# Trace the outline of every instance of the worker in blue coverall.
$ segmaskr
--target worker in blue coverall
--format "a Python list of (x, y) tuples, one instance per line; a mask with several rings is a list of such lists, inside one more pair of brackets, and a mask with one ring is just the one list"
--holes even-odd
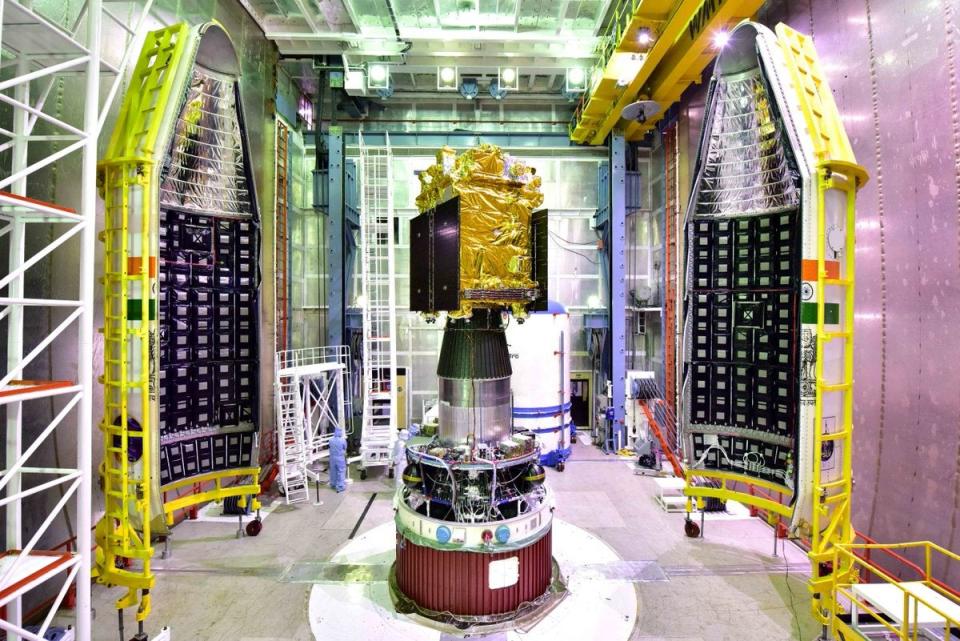
[(347, 443), (342, 430), (340, 427), (335, 429), (334, 435), (329, 442), (329, 480), (331, 487), (339, 493), (345, 491), (346, 487), (346, 475), (347, 465), (346, 461)]

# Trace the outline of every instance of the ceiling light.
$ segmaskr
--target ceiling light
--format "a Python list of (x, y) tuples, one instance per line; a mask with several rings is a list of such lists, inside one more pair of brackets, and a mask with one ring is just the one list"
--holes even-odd
[(572, 67), (567, 69), (566, 74), (565, 93), (582, 93), (586, 91), (587, 75), (584, 69), (580, 67)]
[(458, 69), (454, 66), (444, 66), (442, 67), (438, 67), (437, 76), (437, 89), (440, 91), (455, 91), (459, 88), (458, 75)]
[(389, 88), (389, 69), (387, 65), (381, 64), (369, 64), (367, 68), (367, 87), (372, 90), (381, 89)]
[(498, 87), (504, 91), (515, 91), (519, 89), (519, 75), (517, 67), (501, 67), (498, 71)]
[(713, 34), (713, 41), (714, 47), (718, 49), (722, 49), (726, 46), (730, 39), (730, 33), (724, 29), (720, 29)]
[(653, 35), (652, 31), (648, 28), (644, 27), (638, 31), (637, 40), (638, 44), (644, 46), (648, 45), (653, 42)]
[(373, 81), (377, 82), (381, 82), (386, 79), (387, 74), (386, 67), (382, 65), (371, 65), (369, 72), (370, 77)]

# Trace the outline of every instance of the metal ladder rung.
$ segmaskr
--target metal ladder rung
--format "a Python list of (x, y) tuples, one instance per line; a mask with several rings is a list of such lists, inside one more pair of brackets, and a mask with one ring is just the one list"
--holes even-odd
[(841, 479), (839, 480), (820, 484), (821, 489), (827, 490), (840, 488), (845, 487), (847, 483), (846, 479)]
[(825, 332), (821, 335), (823, 340), (828, 341), (839, 339), (852, 339), (852, 332), (848, 331), (841, 331), (839, 332)]
[(849, 494), (845, 492), (837, 494), (829, 495), (823, 499), (823, 504), (828, 505), (838, 503), (849, 499)]
[(851, 389), (851, 384), (849, 383), (830, 384), (818, 383), (819, 389), (824, 392), (847, 391)]
[(845, 438), (850, 435), (850, 430), (843, 430), (834, 433), (824, 434), (821, 435), (821, 441), (834, 441), (841, 440)]

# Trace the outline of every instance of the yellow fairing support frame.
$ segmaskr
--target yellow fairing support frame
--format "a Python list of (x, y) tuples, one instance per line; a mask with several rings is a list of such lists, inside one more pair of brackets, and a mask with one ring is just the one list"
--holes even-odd
[[(817, 160), (816, 173), (817, 258), (816, 389), (813, 438), (812, 475), (814, 504), (811, 511), (810, 544), (811, 577), (809, 582), (814, 616), (825, 625), (841, 610), (834, 589), (838, 582), (848, 581), (854, 570), (848, 556), (835, 556), (836, 548), (853, 543), (854, 533), (851, 520), (852, 485), (853, 411), (856, 193), (869, 180), (866, 170), (857, 163), (811, 39), (781, 23), (776, 28), (776, 33)], [(842, 199), (842, 214), (845, 252), (839, 276), (827, 277), (827, 197), (832, 191)], [(827, 287), (840, 293), (843, 302), (839, 328), (828, 332), (825, 327), (825, 307)], [(825, 347), (835, 341), (842, 341), (842, 364), (839, 375), (826, 376), (824, 370)], [(824, 398), (839, 399), (839, 421), (836, 429), (828, 432), (824, 425)], [(822, 464), (825, 452), (839, 449), (841, 453), (839, 473), (827, 482)]]
[[(853, 163), (838, 161), (823, 161), (817, 167), (818, 227), (826, 230), (826, 193), (835, 190), (843, 196), (845, 207), (846, 256), (840, 278), (828, 278), (826, 264), (826, 233), (819, 234), (817, 245), (818, 266), (817, 291), (821, 293), (817, 300), (816, 390), (813, 468), (814, 497), (817, 503), (813, 506), (809, 557), (811, 562), (810, 589), (813, 595), (812, 606), (815, 617), (825, 624), (831, 610), (839, 607), (831, 595), (834, 582), (848, 580), (852, 569), (846, 557), (834, 557), (836, 547), (852, 543), (854, 535), (851, 519), (852, 480), (853, 384), (853, 363), (855, 256), (855, 203), (857, 190), (867, 179), (863, 168)], [(839, 331), (825, 331), (825, 292), (827, 287), (840, 288), (844, 296), (842, 317)], [(832, 341), (843, 341), (843, 363), (840, 380), (830, 380), (824, 373), (824, 348)], [(824, 395), (840, 395), (842, 408), (837, 431), (828, 432), (824, 430)], [(824, 481), (822, 462), (827, 449), (841, 451), (840, 473), (835, 480)]]
[(103, 433), (104, 460), (101, 471), (106, 513), (94, 530), (97, 550), (94, 574), (100, 583), (128, 588), (115, 605), (119, 610), (139, 604), (136, 620), (143, 621), (151, 611), (149, 591), (153, 586), (151, 532), (153, 480), (156, 466), (157, 378), (156, 374), (157, 310), (157, 205), (156, 148), (166, 105), (170, 101), (189, 40), (189, 27), (184, 23), (148, 33), (104, 158), (98, 166), (98, 178), (105, 204), (105, 228), (100, 237), (105, 246), (104, 285), (105, 308), (104, 345), (104, 416), (100, 426)]
[[(754, 486), (772, 493), (780, 493), (788, 497), (792, 494), (782, 486), (762, 480), (737, 474), (714, 470), (686, 469), (686, 479), (687, 484), (682, 493), (689, 498), (687, 511), (692, 512), (692, 500), (696, 500), (698, 506), (702, 508), (702, 499), (714, 498), (724, 501), (734, 501), (753, 506), (773, 514), (790, 517), (793, 511), (791, 506), (775, 500), (742, 491), (739, 487)], [(719, 481), (720, 487), (701, 486), (693, 484), (696, 479)]]
[[(191, 29), (185, 22), (147, 34), (105, 156), (98, 166), (98, 177), (105, 204), (105, 228), (101, 238), (105, 245), (104, 288), (105, 292), (104, 363), (104, 418), (101, 424), (105, 457), (101, 472), (105, 501), (105, 515), (96, 528), (97, 558), (94, 574), (101, 583), (128, 588), (126, 594), (115, 603), (119, 610), (138, 604), (137, 621), (142, 621), (151, 613), (149, 592), (155, 581), (150, 562), (154, 529), (164, 529), (176, 510), (200, 503), (259, 494), (259, 467), (226, 470), (195, 476), (164, 488), (158, 488), (158, 384), (159, 312), (158, 307), (159, 171), (167, 148), (164, 133), (169, 125), (170, 105), (176, 103), (185, 87), (203, 34), (211, 27), (222, 28), (213, 22)], [(180, 488), (186, 485), (200, 485), (200, 491), (161, 506), (160, 491)], [(227, 488), (226, 479), (239, 479), (239, 484)], [(255, 498), (252, 507), (260, 508)]]

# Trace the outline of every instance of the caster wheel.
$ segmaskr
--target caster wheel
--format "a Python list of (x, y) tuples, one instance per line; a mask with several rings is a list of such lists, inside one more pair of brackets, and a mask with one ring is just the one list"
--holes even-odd
[(251, 521), (246, 525), (245, 529), (247, 536), (255, 537), (259, 535), (262, 530), (262, 522), (260, 518)]
[(367, 470), (365, 469), (361, 469), (360, 474), (360, 480), (366, 480), (368, 475), (367, 474)]
[(565, 464), (562, 460), (557, 464), (555, 469), (559, 472), (563, 472), (565, 468)]
[(701, 531), (699, 525), (689, 519), (685, 521), (684, 528), (685, 535), (689, 538), (698, 538)]

